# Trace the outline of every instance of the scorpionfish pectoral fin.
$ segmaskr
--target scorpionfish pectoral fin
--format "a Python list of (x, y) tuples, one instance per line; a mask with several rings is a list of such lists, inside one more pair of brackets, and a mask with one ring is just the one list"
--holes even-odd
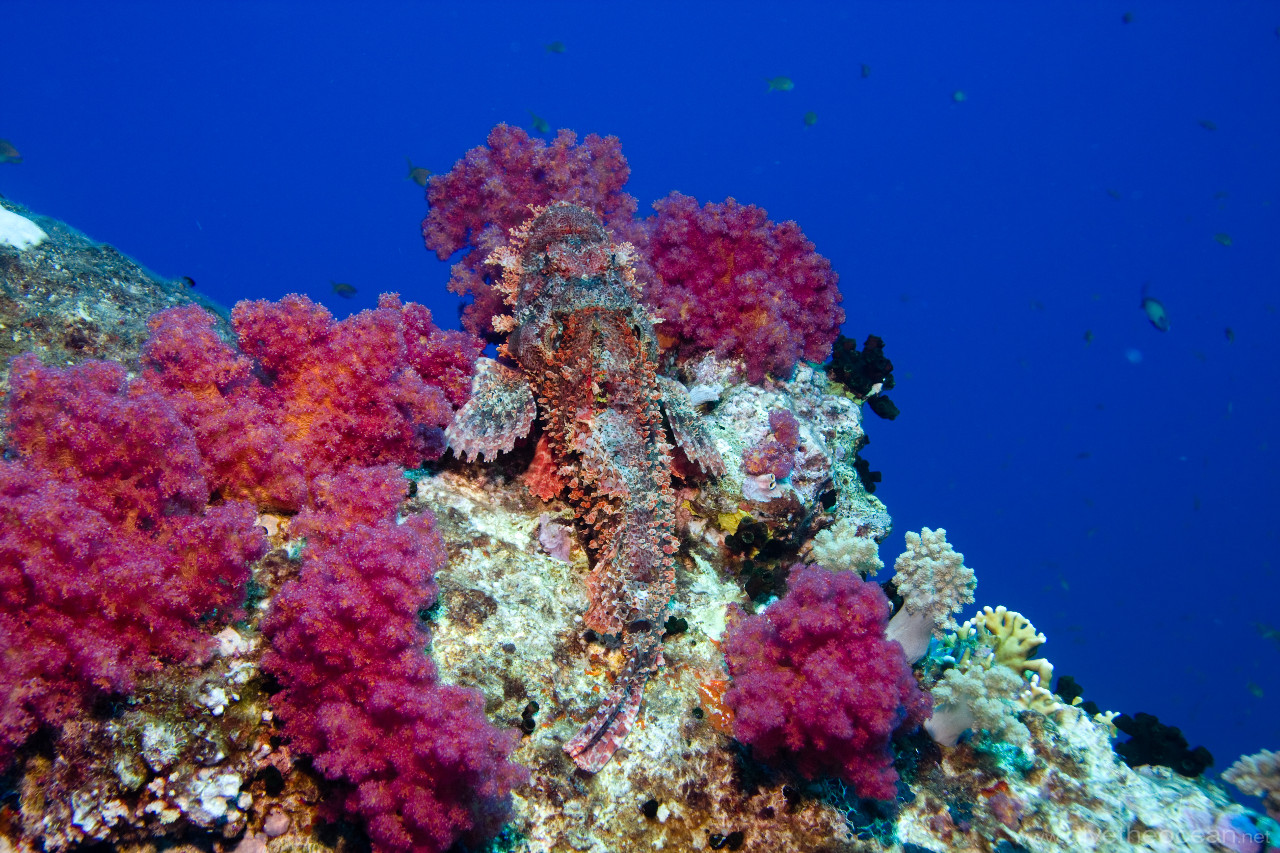
[(607, 764), (638, 718), (646, 677), (639, 674), (634, 674), (621, 682), (600, 705), (596, 712), (583, 728), (565, 744), (564, 750), (583, 771), (597, 773)]
[(670, 426), (676, 443), (690, 460), (706, 474), (720, 476), (725, 473), (726, 466), (710, 435), (693, 405), (686, 388), (675, 380), (659, 375), (657, 381), (661, 397), (661, 404)]
[(468, 401), (455, 415), (445, 433), (449, 448), (464, 459), (473, 455), (483, 460), (496, 458), (499, 453), (510, 451), (518, 440), (528, 435), (537, 413), (533, 394), (522, 372), (488, 358), (479, 358), (472, 384), (471, 395)]

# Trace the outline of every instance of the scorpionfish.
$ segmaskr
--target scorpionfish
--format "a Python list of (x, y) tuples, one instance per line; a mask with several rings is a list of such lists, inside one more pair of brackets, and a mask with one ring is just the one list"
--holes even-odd
[(589, 629), (620, 638), (626, 661), (611, 691), (588, 722), (564, 747), (579, 767), (594, 774), (604, 767), (638, 718), (645, 684), (663, 663), (661, 637), (675, 584), (675, 496), (671, 481), (672, 446), (667, 440), (663, 414), (678, 447), (706, 474), (723, 475), (725, 464), (698, 416), (683, 385), (657, 373), (658, 351), (653, 318), (642, 304), (631, 261), (636, 250), (629, 243), (613, 244), (596, 214), (567, 202), (534, 209), (531, 219), (511, 232), (511, 241), (488, 257), (504, 271), (500, 287), (512, 312), (494, 319), (495, 330), (508, 333), (497, 360), (480, 359), (469, 400), (446, 431), (449, 446), (461, 456), (494, 457), (509, 450), (539, 422), (564, 494), (574, 511), (592, 566), (586, 581), (590, 606), (583, 620)]

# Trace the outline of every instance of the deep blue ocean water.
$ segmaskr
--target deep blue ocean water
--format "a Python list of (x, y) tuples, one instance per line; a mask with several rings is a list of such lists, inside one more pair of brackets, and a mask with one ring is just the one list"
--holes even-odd
[[(302, 291), (344, 316), (391, 290), (432, 307), (441, 325), (456, 325), (457, 298), (443, 290), (449, 268), (422, 247), (423, 190), (406, 178), (406, 159), (441, 173), (500, 121), (530, 127), (532, 111), (555, 127), (620, 136), (641, 208), (675, 189), (707, 202), (731, 196), (797, 222), (840, 272), (849, 337), (880, 334), (896, 367), (898, 420), (867, 419), (872, 442), (863, 454), (885, 477), (879, 490), (897, 524), (881, 555), (891, 563), (907, 530), (941, 526), (979, 576), (978, 603), (1021, 610), (1050, 640), (1040, 651), (1106, 709), (1153, 712), (1214, 752), (1218, 772), (1242, 753), (1280, 747), (1280, 536), (1280, 399), (1280, 3), (693, 3), (79, 3), (9, 0), (0, 5), (0, 133), (24, 154), (23, 164), (0, 164), (0, 193), (115, 245), (165, 277), (191, 276), (205, 294), (224, 303)], [(1144, 285), (1167, 309), (1172, 328), (1157, 331), (1139, 306)], [(792, 77), (794, 90), (767, 92), (766, 77)], [(355, 298), (338, 297), (331, 280), (354, 284)]]

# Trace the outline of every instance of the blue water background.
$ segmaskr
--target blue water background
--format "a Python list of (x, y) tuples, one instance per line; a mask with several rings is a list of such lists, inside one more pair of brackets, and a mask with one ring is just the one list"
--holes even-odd
[[(0, 192), (115, 245), (164, 276), (190, 275), (204, 293), (224, 303), (304, 291), (344, 317), (389, 290), (431, 306), (441, 324), (456, 325), (457, 299), (444, 290), (448, 267), (422, 248), (423, 191), (407, 179), (405, 158), (441, 173), (500, 121), (530, 127), (530, 110), (557, 127), (620, 136), (641, 207), (675, 189), (708, 202), (731, 196), (798, 223), (840, 272), (849, 336), (881, 335), (896, 366), (898, 420), (867, 419), (872, 442), (863, 455), (885, 475), (880, 491), (897, 523), (882, 555), (891, 562), (906, 530), (941, 526), (979, 576), (978, 602), (1022, 611), (1050, 638), (1042, 651), (1104, 708), (1155, 713), (1213, 751), (1220, 771), (1240, 753), (1280, 747), (1280, 642), (1258, 627), (1280, 628), (1277, 524), (1280, 286), (1280, 4), (1270, 3), (602, 4), (59, 3), (7, 1), (0, 10), (0, 132), (23, 152), (25, 163), (0, 166)], [(1172, 318), (1167, 334), (1154, 329), (1138, 305), (1145, 282)], [(765, 77), (793, 78), (793, 92), (766, 92)], [(353, 283), (355, 299), (338, 298), (329, 281)]]

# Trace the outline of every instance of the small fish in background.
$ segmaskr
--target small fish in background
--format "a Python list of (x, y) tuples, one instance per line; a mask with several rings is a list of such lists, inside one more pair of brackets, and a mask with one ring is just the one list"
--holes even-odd
[(350, 299), (357, 293), (357, 289), (351, 284), (344, 282), (331, 281), (332, 289), (339, 297)]
[(1227, 233), (1217, 233), (1213, 235), (1213, 239), (1220, 244), (1227, 247), (1232, 246), (1233, 242), (1232, 238)]
[(1147, 295), (1147, 284), (1144, 283), (1142, 295), (1141, 306), (1151, 324), (1159, 331), (1166, 332), (1170, 330), (1170, 322), (1166, 310), (1160, 301)]
[(1214, 192), (1212, 197), (1216, 200), (1226, 200), (1229, 196), (1229, 192), (1224, 190), (1221, 190)]
[(1224, 330), (1224, 335), (1226, 340), (1228, 344), (1234, 343), (1235, 339), (1235, 333), (1231, 327), (1226, 327)]
[(1250, 693), (1257, 698), (1263, 698), (1264, 692), (1260, 686), (1253, 682), (1247, 682), (1247, 688)]
[(816, 112), (808, 111), (803, 115), (803, 122), (806, 127), (813, 127), (817, 122), (818, 118)]
[(1083, 337), (1086, 346), (1090, 346), (1094, 338), (1094, 333), (1090, 330), (1085, 330)]
[(1207, 119), (1200, 119), (1197, 123), (1202, 128), (1209, 131), (1213, 131), (1217, 130), (1217, 126), (1214, 121)]
[(178, 281), (186, 287), (190, 289), (196, 289), (196, 282), (189, 276), (184, 276), (178, 277)]
[(956, 90), (952, 93), (951, 97), (954, 102), (959, 103), (963, 102), (967, 100), (967, 94), (962, 90)]
[(21, 155), (14, 145), (7, 139), (0, 138), (0, 163), (11, 163), (16, 164), (20, 163), (24, 160)]
[(1280, 630), (1260, 622), (1255, 622), (1254, 624), (1260, 636), (1265, 639), (1271, 640), (1280, 645)]
[(566, 51), (566, 45), (561, 41), (554, 41), (544, 46), (546, 51), (546, 52), (554, 54), (564, 54)]
[(1125, 24), (1129, 24), (1133, 22), (1135, 18), (1134, 14), (1131, 12), (1125, 12), (1122, 16), (1122, 22)]
[(1029, 308), (1034, 311), (1044, 311), (1046, 306), (1042, 301), (1034, 299), (1029, 301)]
[(781, 76), (772, 78), (765, 78), (768, 85), (767, 92), (778, 91), (792, 91), (794, 88), (794, 82), (788, 77)]
[(870, 77), (871, 71), (871, 67), (867, 64), (863, 63), (860, 67), (860, 76), (862, 79), (866, 79)]
[(433, 173), (429, 170), (423, 167), (415, 167), (410, 157), (405, 157), (408, 164), (408, 170), (407, 179), (411, 180), (421, 187), (426, 187), (430, 177)]
[(531, 117), (531, 125), (536, 132), (545, 134), (550, 132), (550, 125), (545, 119), (530, 111), (528, 111)]
[(1108, 196), (1115, 200), (1121, 200), (1122, 196), (1121, 192), (1115, 189), (1108, 188), (1106, 192)]

